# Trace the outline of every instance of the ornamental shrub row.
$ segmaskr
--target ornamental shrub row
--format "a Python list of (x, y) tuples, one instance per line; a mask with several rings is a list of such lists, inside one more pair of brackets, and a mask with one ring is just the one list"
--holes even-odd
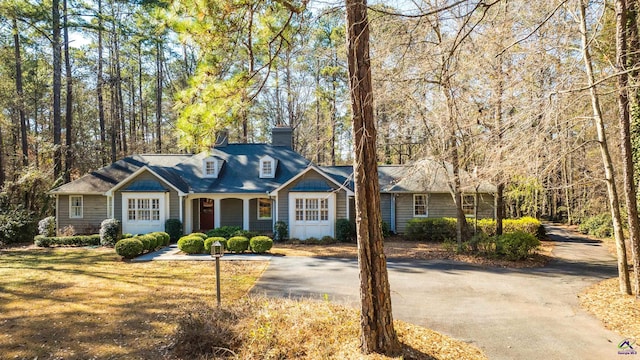
[(61, 237), (37, 235), (34, 239), (34, 245), (41, 247), (64, 246), (73, 246), (77, 247), (86, 246), (100, 246), (100, 235), (97, 234), (95, 235), (62, 236)]
[[(457, 222), (455, 218), (415, 218), (410, 220), (407, 225), (406, 235), (410, 240), (423, 241), (431, 241), (442, 242), (448, 240), (452, 240), (456, 238), (456, 226)], [(518, 219), (503, 219), (503, 233), (523, 232), (531, 235), (538, 239), (542, 239), (546, 237), (544, 228), (539, 220), (531, 217), (525, 217)], [(479, 219), (477, 223), (479, 231), (484, 234), (490, 236), (495, 236), (495, 231), (496, 223), (495, 219)], [(467, 219), (467, 226), (471, 229), (474, 224), (474, 219)]]
[(142, 254), (146, 251), (150, 252), (156, 250), (157, 248), (169, 245), (170, 241), (170, 235), (165, 232), (152, 232), (154, 233), (145, 234), (119, 240), (115, 245), (115, 249), (116, 253), (124, 258), (129, 259), (133, 258)]
[(242, 253), (249, 250), (255, 253), (263, 253), (271, 249), (273, 245), (273, 240), (266, 236), (255, 236), (250, 239), (245, 236), (231, 236), (228, 240), (223, 237), (216, 236), (204, 238), (203, 233), (194, 233), (181, 237), (178, 241), (178, 248), (182, 251), (188, 254), (211, 254), (211, 247), (214, 242), (218, 241), (222, 244), (224, 249), (234, 253)]

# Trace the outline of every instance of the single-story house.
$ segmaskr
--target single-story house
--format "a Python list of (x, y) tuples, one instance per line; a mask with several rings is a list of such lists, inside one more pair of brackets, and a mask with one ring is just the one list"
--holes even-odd
[[(335, 224), (338, 219), (355, 219), (354, 192), (351, 166), (318, 166), (292, 150), (292, 129), (284, 127), (273, 128), (271, 144), (229, 144), (224, 132), (210, 150), (196, 154), (149, 154), (129, 156), (52, 190), (56, 200), (56, 218), (58, 230), (72, 225), (77, 232), (95, 232), (104, 218), (120, 219), (124, 233), (145, 233), (164, 230), (166, 219), (180, 219), (186, 233), (228, 226), (239, 226), (246, 230), (271, 233), (277, 220), (287, 223), (290, 237), (304, 239), (312, 237), (335, 236)], [(379, 178), (381, 191), (381, 208), (383, 219), (395, 233), (403, 233), (408, 220), (417, 217), (455, 217), (455, 208), (449, 185), (450, 166), (430, 160), (424, 160), (410, 166), (379, 166)], [(495, 216), (494, 185), (484, 182), (471, 185), (471, 176), (463, 173), (465, 213), (483, 218)]]

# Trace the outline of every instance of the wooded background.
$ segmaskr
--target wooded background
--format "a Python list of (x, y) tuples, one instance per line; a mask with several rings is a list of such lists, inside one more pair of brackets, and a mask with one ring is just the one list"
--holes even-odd
[[(294, 149), (319, 165), (349, 164), (353, 162), (345, 41), (345, 19), (343, 3), (251, 0), (118, 1), (114, 0), (5, 0), (0, 3), (0, 180), (4, 193), (3, 208), (20, 205), (47, 216), (53, 209), (45, 191), (130, 154), (195, 152), (212, 144), (216, 131), (228, 127), (233, 141), (268, 142), (271, 127), (286, 124), (294, 129)], [(425, 157), (451, 162), (479, 178), (504, 186), (507, 215), (529, 215), (576, 222), (589, 215), (607, 213), (607, 190), (581, 43), (580, 1), (446, 1), (431, 1), (370, 3), (371, 57), (380, 164), (406, 164)], [(615, 13), (612, 2), (584, 2), (587, 45), (615, 172), (621, 172), (616, 84)], [(629, 57), (632, 143), (640, 147), (636, 55)], [(637, 32), (635, 5), (628, 12)]]

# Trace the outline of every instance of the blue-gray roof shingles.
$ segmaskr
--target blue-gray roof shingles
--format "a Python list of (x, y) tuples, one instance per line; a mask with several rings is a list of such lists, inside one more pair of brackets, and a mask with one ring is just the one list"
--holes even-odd
[[(216, 147), (208, 151), (197, 154), (179, 155), (155, 154), (135, 155), (127, 157), (55, 189), (51, 193), (104, 193), (125, 180), (142, 167), (145, 166), (176, 188), (185, 193), (264, 193), (274, 190), (301, 172), (309, 165), (309, 161), (294, 151), (286, 147), (273, 146), (268, 144), (229, 144), (223, 147)], [(205, 178), (202, 171), (203, 160), (212, 157), (222, 160), (221, 165), (217, 178)], [(260, 160), (267, 155), (276, 160), (275, 178), (260, 178)]]

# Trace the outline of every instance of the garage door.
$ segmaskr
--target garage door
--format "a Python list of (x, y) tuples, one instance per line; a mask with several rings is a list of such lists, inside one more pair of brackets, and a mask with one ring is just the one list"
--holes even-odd
[(313, 237), (320, 239), (324, 236), (330, 236), (334, 237), (335, 211), (335, 193), (295, 193), (289, 193), (289, 218), (290, 238), (306, 239)]

